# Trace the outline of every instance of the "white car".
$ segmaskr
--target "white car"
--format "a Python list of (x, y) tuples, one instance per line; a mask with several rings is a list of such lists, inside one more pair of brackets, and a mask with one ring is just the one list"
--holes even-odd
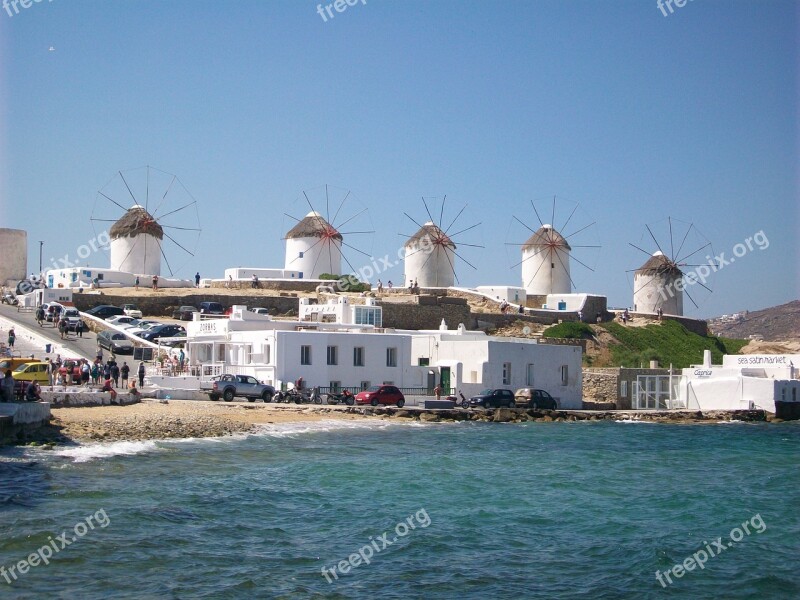
[(135, 304), (124, 304), (122, 307), (124, 314), (127, 316), (141, 319), (143, 315), (141, 311), (137, 308)]
[(157, 321), (153, 321), (143, 320), (138, 323), (135, 327), (126, 328), (126, 334), (131, 335), (137, 335), (157, 325), (163, 324)]
[(121, 327), (127, 325), (131, 325), (134, 321), (136, 325), (140, 322), (139, 319), (130, 316), (124, 315), (117, 315), (115, 316), (109, 317), (106, 321), (111, 324)]

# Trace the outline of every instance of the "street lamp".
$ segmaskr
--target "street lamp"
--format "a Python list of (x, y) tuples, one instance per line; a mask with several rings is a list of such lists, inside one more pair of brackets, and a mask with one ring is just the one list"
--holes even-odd
[(42, 275), (42, 251), (44, 242), (43, 241), (39, 241), (40, 246), (39, 257), (39, 270), (40, 278)]

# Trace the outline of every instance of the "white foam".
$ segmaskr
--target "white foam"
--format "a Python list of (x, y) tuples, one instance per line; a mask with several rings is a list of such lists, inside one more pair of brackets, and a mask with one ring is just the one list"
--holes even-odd
[(272, 437), (293, 437), (301, 434), (318, 433), (342, 430), (374, 430), (385, 429), (392, 425), (397, 425), (399, 424), (382, 421), (372, 421), (327, 419), (318, 421), (293, 423), (269, 424), (265, 424), (259, 426), (255, 435), (260, 435)]
[(154, 441), (119, 441), (119, 442), (92, 444), (54, 450), (48, 454), (72, 459), (77, 463), (88, 462), (97, 459), (103, 459), (118, 456), (130, 456), (154, 451), (159, 449)]

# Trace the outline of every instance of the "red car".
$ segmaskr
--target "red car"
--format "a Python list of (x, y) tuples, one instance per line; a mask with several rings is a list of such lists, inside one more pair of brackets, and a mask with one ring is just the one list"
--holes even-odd
[(355, 397), (356, 404), (371, 404), (372, 406), (396, 404), (399, 407), (403, 407), (405, 403), (404, 395), (397, 387), (390, 385), (381, 385), (379, 386), (373, 386), (362, 392), (358, 393)]

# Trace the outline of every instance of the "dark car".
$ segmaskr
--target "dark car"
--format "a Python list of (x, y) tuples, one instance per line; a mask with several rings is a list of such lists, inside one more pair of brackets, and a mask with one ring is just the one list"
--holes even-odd
[(382, 385), (378, 386), (373, 386), (359, 393), (355, 397), (356, 404), (371, 404), (372, 406), (396, 404), (399, 407), (403, 407), (405, 403), (404, 395), (397, 387), (390, 385)]
[(201, 302), (199, 305), (199, 310), (201, 314), (208, 315), (225, 315), (225, 310), (221, 303), (208, 301), (206, 302)]
[(180, 334), (185, 334), (185, 330), (182, 326), (174, 324), (165, 324), (161, 325), (157, 325), (139, 334), (139, 338), (152, 342), (163, 337), (173, 337)]
[(105, 330), (97, 333), (97, 343), (100, 348), (106, 349), (115, 354), (133, 354), (134, 345), (125, 334), (111, 330)]
[(98, 305), (84, 312), (87, 314), (98, 318), (105, 319), (112, 316), (125, 314), (122, 308), (110, 305)]
[(521, 388), (515, 392), (515, 398), (519, 405), (534, 409), (540, 409), (557, 410), (557, 401), (545, 390), (529, 388)]
[(490, 408), (497, 407), (503, 407), (514, 408), (516, 405), (514, 394), (510, 389), (485, 389), (481, 393), (470, 398), (470, 407), (476, 407)]
[(193, 320), (193, 313), (199, 312), (197, 308), (193, 306), (185, 305), (187, 306), (181, 306), (174, 310), (172, 314), (172, 318), (187, 321)]

